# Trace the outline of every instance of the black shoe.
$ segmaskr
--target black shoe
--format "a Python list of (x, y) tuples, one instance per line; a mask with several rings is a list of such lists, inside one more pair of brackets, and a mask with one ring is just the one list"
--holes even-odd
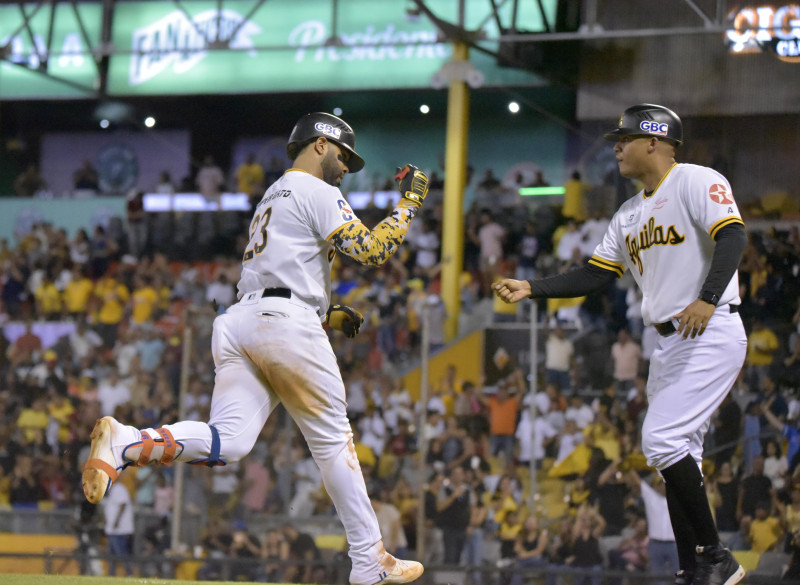
[(692, 572), (688, 572), (684, 570), (679, 570), (675, 575), (675, 577), (673, 585), (693, 585), (693, 578), (694, 574)]
[(715, 546), (696, 547), (697, 566), (693, 578), (692, 585), (736, 585), (745, 577), (745, 571), (732, 555), (729, 549), (717, 545)]

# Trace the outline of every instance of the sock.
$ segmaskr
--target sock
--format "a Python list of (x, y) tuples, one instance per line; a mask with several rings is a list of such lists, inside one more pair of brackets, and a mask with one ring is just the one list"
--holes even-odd
[[(696, 462), (690, 454), (666, 469), (661, 470), (661, 474), (665, 480), (668, 490), (674, 490), (675, 499), (683, 513), (685, 520), (693, 529), (697, 539), (697, 544), (701, 546), (715, 546), (719, 544), (718, 535), (705, 490), (702, 476)], [(669, 511), (672, 515), (672, 506)]]
[(683, 511), (681, 507), (674, 489), (670, 489), (670, 483), (666, 483), (666, 497), (669, 511), (670, 519), (676, 541), (680, 569), (690, 573), (694, 572), (696, 565), (696, 554), (697, 538), (692, 527)]

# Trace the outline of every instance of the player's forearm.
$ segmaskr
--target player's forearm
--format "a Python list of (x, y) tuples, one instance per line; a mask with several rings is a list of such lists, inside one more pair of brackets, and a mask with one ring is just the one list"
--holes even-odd
[(363, 264), (374, 266), (381, 266), (394, 254), (402, 243), (407, 233), (411, 221), (419, 208), (401, 201), (395, 209), (371, 231), (359, 221), (347, 225), (331, 236), (330, 241), (338, 251), (350, 257)]
[(738, 267), (747, 244), (747, 236), (743, 223), (733, 223), (722, 228), (717, 232), (714, 252), (708, 274), (698, 294), (702, 292), (710, 292), (718, 297), (722, 295)]
[(583, 296), (600, 290), (609, 284), (616, 275), (616, 273), (590, 264), (586, 264), (582, 267), (548, 278), (528, 281), (531, 288), (531, 298), (570, 298)]

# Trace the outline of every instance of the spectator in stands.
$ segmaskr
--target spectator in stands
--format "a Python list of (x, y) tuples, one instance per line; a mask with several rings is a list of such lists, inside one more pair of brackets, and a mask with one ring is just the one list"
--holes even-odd
[(133, 555), (133, 551), (135, 528), (135, 518), (133, 502), (128, 487), (123, 481), (112, 485), (105, 497), (102, 505), (105, 522), (105, 532), (107, 540), (108, 552), (111, 556), (109, 563), (109, 576), (117, 576), (117, 563), (121, 560), (126, 576), (130, 577), (134, 575), (133, 564), (128, 558)]
[(773, 487), (769, 478), (764, 475), (764, 457), (760, 455), (753, 459), (753, 468), (751, 473), (742, 479), (738, 504), (737, 509), (737, 515), (739, 518), (745, 516), (755, 517), (755, 509), (759, 502), (767, 501), (771, 501)]
[(236, 300), (236, 293), (235, 288), (229, 281), (227, 276), (224, 272), (220, 272), (215, 280), (207, 285), (206, 292), (206, 300), (210, 303), (216, 303), (217, 306), (225, 308), (230, 307)]
[(89, 159), (85, 159), (81, 165), (73, 174), (73, 187), (75, 191), (88, 191), (97, 192), (99, 189), (99, 176), (97, 171)]
[(772, 503), (769, 500), (758, 503), (755, 508), (755, 516), (750, 527), (751, 550), (758, 553), (762, 553), (779, 549), (780, 545), (782, 544), (783, 532), (779, 518), (772, 514)]
[(225, 182), (224, 175), (220, 167), (216, 165), (213, 156), (207, 155), (204, 159), (203, 163), (196, 176), (195, 183), (200, 193), (208, 200), (215, 200), (220, 194)]
[(586, 196), (591, 186), (582, 180), (580, 171), (572, 171), (571, 178), (564, 183), (564, 199), (561, 212), (564, 219), (573, 219), (576, 221), (581, 222), (587, 219), (586, 202)]
[(780, 522), (786, 536), (781, 550), (788, 553), (792, 553), (792, 541), (795, 535), (800, 529), (800, 484), (794, 482), (789, 490), (789, 502), (784, 502), (779, 498), (775, 498), (775, 504), (777, 509)]
[(251, 153), (247, 157), (246, 161), (240, 164), (235, 171), (238, 192), (247, 194), (249, 196), (259, 196), (263, 194), (264, 186), (264, 170), (261, 164), (256, 161), (255, 155)]
[(560, 389), (565, 390), (571, 387), (570, 372), (574, 364), (574, 348), (573, 344), (566, 336), (564, 329), (559, 325), (557, 325), (550, 330), (545, 343), (545, 360), (546, 382), (556, 384)]
[(490, 453), (493, 456), (503, 455), (506, 463), (514, 461), (516, 421), (520, 406), (518, 397), (510, 395), (508, 384), (504, 382), (498, 382), (496, 394), (488, 396), (482, 395), (481, 400), (488, 410), (489, 417)]
[(634, 522), (634, 531), (630, 536), (623, 538), (617, 548), (610, 550), (608, 554), (609, 562), (609, 568), (619, 570), (630, 572), (641, 572), (647, 570), (649, 566), (649, 540), (647, 526), (647, 520), (643, 517), (638, 517)]
[(246, 523), (242, 520), (238, 520), (233, 523), (232, 540), (228, 555), (239, 560), (230, 565), (231, 569), (231, 579), (235, 581), (252, 581), (258, 569), (258, 565), (252, 562), (261, 556), (262, 546), (260, 540), (254, 535), (248, 532)]
[(444, 544), (444, 563), (452, 565), (458, 564), (467, 539), (467, 530), (469, 526), (474, 496), (465, 480), (464, 470), (460, 467), (456, 467), (450, 470), (449, 477), (443, 483), (443, 489), (439, 496), (436, 506), (437, 512), (437, 525), (441, 528)]
[(752, 387), (759, 388), (763, 380), (769, 373), (770, 367), (774, 364), (775, 355), (780, 346), (778, 339), (772, 329), (768, 328), (763, 318), (757, 317), (753, 319), (752, 329), (748, 337), (748, 348), (745, 362), (749, 381)]
[(444, 543), (442, 531), (438, 523), (439, 515), (438, 504), (446, 475), (438, 470), (432, 473), (425, 488), (424, 498), (425, 537), (423, 562), (428, 565), (440, 564), (444, 558)]
[(741, 437), (742, 411), (739, 405), (733, 397), (732, 392), (729, 392), (723, 400), (713, 420), (714, 438), (716, 447), (721, 449), (716, 453), (715, 462), (718, 467), (730, 460), (736, 450), (739, 439)]
[(76, 232), (74, 237), (69, 243), (69, 247), (70, 259), (76, 267), (81, 267), (89, 263), (91, 256), (91, 241), (86, 230), (80, 227)]
[(764, 442), (764, 475), (770, 479), (774, 489), (780, 491), (785, 487), (788, 474), (788, 462), (786, 458), (782, 453), (780, 443), (774, 438), (767, 438)]
[(759, 423), (762, 429), (767, 429), (769, 424), (764, 411), (768, 411), (782, 422), (786, 421), (788, 414), (788, 405), (778, 389), (774, 379), (771, 373), (767, 372), (761, 378), (759, 389), (759, 398), (762, 405), (761, 409), (762, 413)]
[(128, 194), (126, 200), (126, 221), (127, 243), (127, 252), (136, 258), (141, 257), (147, 245), (148, 237), (148, 223), (147, 214), (144, 207), (144, 191), (137, 189), (132, 189)]
[(774, 429), (781, 432), (787, 440), (787, 453), (786, 457), (788, 462), (790, 476), (795, 474), (800, 457), (800, 430), (797, 419), (793, 424), (786, 424), (772, 412), (772, 401), (776, 399), (775, 395), (768, 400), (764, 404), (761, 411), (768, 424)]
[(626, 474), (626, 478), (634, 493), (638, 492), (640, 496), (644, 507), (648, 538), (647, 551), (648, 566), (651, 573), (658, 574), (674, 574), (678, 569), (679, 563), (673, 530), (670, 520), (666, 496), (666, 487), (659, 475), (653, 474), (649, 481), (643, 480), (635, 470), (631, 470)]
[[(535, 515), (531, 514), (525, 520), (515, 541), (514, 548), (516, 567), (523, 569), (542, 567), (547, 563), (546, 554), (549, 544), (549, 534), (547, 530), (540, 527), (539, 520)], [(522, 585), (523, 579), (521, 573), (515, 572), (512, 577), (510, 585)]]
[(573, 578), (573, 585), (600, 585), (602, 578), (600, 572), (603, 566), (603, 559), (599, 547), (599, 539), (604, 532), (605, 525), (603, 517), (598, 514), (590, 506), (579, 509), (576, 519), (565, 562), (567, 566), (584, 569), (589, 569), (598, 574)]
[(596, 493), (598, 512), (606, 522), (606, 535), (620, 535), (626, 524), (625, 500), (629, 492), (628, 486), (623, 482), (623, 475), (619, 468), (621, 458), (610, 462), (598, 479)]
[(34, 292), (34, 296), (36, 307), (36, 312), (39, 318), (44, 320), (51, 321), (60, 320), (63, 306), (61, 293), (57, 288), (50, 274), (45, 272), (41, 283)]
[(487, 168), (482, 179), (478, 184), (478, 188), (489, 191), (496, 189), (500, 186), (501, 182), (494, 174), (493, 170), (491, 168)]
[(751, 531), (750, 533), (753, 517), (745, 515), (741, 518), (738, 524), (738, 529), (728, 540), (726, 544), (729, 549), (733, 551), (749, 551), (751, 548)]
[(481, 296), (485, 298), (491, 296), (491, 285), (498, 274), (500, 263), (503, 257), (503, 245), (507, 236), (505, 228), (495, 221), (491, 211), (487, 208), (480, 211), (478, 229), (469, 229), (467, 235), (479, 248), (479, 268), (481, 284)]
[(298, 564), (287, 566), (281, 580), (290, 583), (313, 583), (318, 582), (314, 577), (316, 568), (320, 566), (313, 563), (320, 560), (321, 554), (313, 539), (309, 534), (301, 532), (291, 524), (285, 523), (281, 529), (284, 538), (288, 544), (289, 552), (289, 560)]
[(102, 225), (97, 225), (94, 230), (93, 236), (90, 242), (90, 257), (89, 261), (94, 278), (99, 278), (105, 275), (108, 270), (111, 261), (118, 251), (117, 245), (112, 238), (108, 236), (105, 229)]
[(116, 279), (114, 275), (110, 272), (103, 274), (96, 283), (94, 293), (98, 305), (95, 323), (96, 330), (103, 340), (105, 348), (112, 348), (117, 338), (118, 329), (125, 315), (125, 308), (130, 296), (128, 288)]
[(622, 329), (618, 332), (617, 341), (611, 346), (611, 355), (613, 362), (613, 375), (616, 382), (619, 395), (626, 396), (628, 391), (634, 387), (634, 383), (639, 371), (640, 364), (642, 356), (641, 347), (636, 341), (632, 339), (629, 333), (626, 329)]
[(3, 268), (3, 273), (0, 282), (2, 282), (2, 303), (8, 316), (14, 319), (18, 319), (22, 316), (22, 312), (27, 296), (26, 290), (27, 274), (28, 271), (23, 259), (19, 258), (15, 258), (7, 262)]
[(45, 444), (45, 432), (50, 422), (49, 414), (47, 411), (47, 401), (44, 393), (32, 398), (30, 406), (22, 409), (19, 414), (16, 421), (16, 425), (25, 441), (28, 445), (37, 445), (41, 446)]
[(725, 460), (720, 466), (715, 481), (717, 489), (720, 495), (720, 502), (716, 510), (715, 516), (717, 523), (718, 530), (721, 532), (733, 532), (737, 530), (739, 525), (737, 518), (737, 506), (739, 491), (739, 480), (733, 473), (730, 460)]
[(101, 380), (98, 384), (98, 398), (102, 416), (114, 416), (117, 407), (127, 404), (131, 398), (131, 393), (127, 384), (120, 379), (119, 373), (116, 367), (112, 367), (107, 378)]
[(15, 178), (14, 183), (15, 192), (18, 197), (32, 197), (41, 191), (47, 189), (47, 184), (43, 177), (40, 175), (36, 164), (31, 163), (24, 171)]
[(428, 217), (421, 225), (421, 231), (413, 238), (413, 246), (416, 253), (414, 262), (415, 270), (415, 274), (422, 274), (430, 277), (430, 271), (436, 266), (439, 261), (439, 253), (440, 241), (438, 233), (439, 222), (434, 218)]
[(44, 491), (35, 474), (34, 467), (34, 457), (27, 453), (19, 453), (15, 459), (14, 467), (10, 475), (9, 491), (9, 497), (11, 505), (16, 508), (36, 508), (39, 502), (46, 499), (47, 496)]
[(392, 503), (392, 486), (385, 483), (369, 498), (377, 518), (386, 551), (399, 557), (406, 557), (408, 552), (408, 544), (402, 522), (401, 511)]
[(21, 363), (28, 363), (38, 361), (40, 355), (43, 349), (41, 339), (37, 334), (33, 332), (33, 321), (27, 320), (24, 326), (24, 332), (8, 347), (8, 357), (12, 368)]

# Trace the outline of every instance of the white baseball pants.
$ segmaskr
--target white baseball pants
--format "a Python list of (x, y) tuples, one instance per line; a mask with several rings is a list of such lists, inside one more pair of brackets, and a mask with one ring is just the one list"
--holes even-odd
[(676, 333), (666, 337), (659, 337), (650, 362), (650, 370), (646, 390), (649, 403), (642, 430), (642, 448), (648, 464), (660, 470), (668, 467), (690, 454), (700, 466), (702, 459), (704, 438), (709, 426), (711, 417), (733, 385), (744, 363), (747, 341), (742, 321), (738, 313), (731, 313), (728, 304), (717, 308), (703, 334), (694, 338), (683, 339), (681, 334)]

